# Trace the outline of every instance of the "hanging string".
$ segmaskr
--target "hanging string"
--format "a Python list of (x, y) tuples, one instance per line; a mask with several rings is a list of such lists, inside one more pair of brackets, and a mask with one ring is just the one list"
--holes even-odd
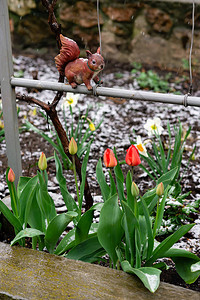
[(99, 6), (99, 0), (97, 0), (97, 14), (98, 26), (99, 38), (100, 52), (101, 54), (102, 52), (101, 37), (100, 22)]
[[(97, 0), (97, 16), (98, 26), (99, 40), (100, 52), (102, 55), (102, 51), (101, 36), (100, 24), (100, 20), (99, 5), (99, 0)], [(101, 81), (102, 71), (101, 74), (99, 77), (100, 79), (99, 78), (99, 83), (97, 83), (97, 84), (93, 86), (93, 95), (96, 96), (97, 96), (97, 88), (101, 83)]]
[(193, 82), (192, 78), (193, 80), (192, 75), (192, 51), (193, 47), (194, 35), (194, 26), (195, 20), (194, 22), (195, 12), (195, 5), (194, 0), (193, 0), (193, 4), (192, 17), (192, 29), (191, 44), (189, 56), (189, 67), (190, 77), (190, 81), (189, 94), (192, 94), (193, 90), (193, 85), (192, 80)]
[(188, 96), (192, 95), (193, 91), (193, 85), (192, 68), (192, 53), (194, 37), (194, 26), (195, 20), (194, 22), (195, 12), (195, 5), (194, 0), (193, 1), (192, 18), (192, 28), (191, 39), (191, 43), (189, 55), (189, 70), (190, 84), (189, 88), (188, 93), (184, 95), (183, 104), (186, 108), (188, 105), (187, 101), (188, 97)]

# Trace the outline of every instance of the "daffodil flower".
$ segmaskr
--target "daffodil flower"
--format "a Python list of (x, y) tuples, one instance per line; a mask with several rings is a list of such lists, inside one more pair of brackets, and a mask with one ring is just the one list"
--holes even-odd
[(137, 138), (136, 145), (135, 145), (137, 148), (140, 154), (142, 154), (144, 156), (148, 157), (146, 148), (144, 144), (144, 142), (143, 144), (140, 136), (137, 136)]
[(68, 92), (66, 96), (63, 100), (61, 105), (61, 109), (64, 110), (68, 108), (69, 106), (74, 107), (75, 107), (77, 103), (79, 98), (79, 94), (75, 94), (70, 92)]
[(0, 129), (3, 129), (4, 128), (4, 124), (3, 121), (0, 120)]
[(82, 119), (84, 119), (88, 122), (89, 126), (89, 128), (91, 131), (95, 131), (96, 129), (94, 124), (89, 118), (84, 115), (83, 114)]
[(89, 127), (91, 131), (95, 131), (96, 129), (94, 123), (90, 122), (89, 125)]
[(152, 119), (148, 119), (144, 126), (144, 128), (148, 131), (148, 135), (151, 136), (155, 134), (155, 133), (159, 135), (161, 135), (162, 131), (163, 131), (163, 127), (161, 126), (161, 122), (160, 118), (156, 117)]
[(37, 115), (37, 109), (35, 107), (32, 111), (31, 109), (28, 114), (33, 117)]

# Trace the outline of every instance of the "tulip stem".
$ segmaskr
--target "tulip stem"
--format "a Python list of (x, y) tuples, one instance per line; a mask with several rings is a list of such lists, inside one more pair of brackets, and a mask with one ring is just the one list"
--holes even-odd
[(16, 195), (14, 191), (14, 187), (15, 189), (14, 184), (15, 183), (11, 182), (11, 199), (13, 199), (13, 204), (14, 206), (13, 211), (15, 211), (15, 214), (18, 219), (19, 214), (18, 216), (18, 210), (16, 200)]
[(158, 217), (158, 211), (159, 207), (160, 197), (158, 196), (157, 206), (156, 213), (155, 221), (153, 231), (153, 238), (155, 238), (157, 229)]
[(132, 181), (133, 179), (133, 166), (131, 166), (130, 170), (131, 168)]
[(79, 192), (77, 177), (76, 170), (75, 162), (75, 158), (74, 155), (72, 155), (73, 169), (75, 181), (77, 196), (79, 207), (80, 212), (79, 212), (81, 215), (81, 206)]

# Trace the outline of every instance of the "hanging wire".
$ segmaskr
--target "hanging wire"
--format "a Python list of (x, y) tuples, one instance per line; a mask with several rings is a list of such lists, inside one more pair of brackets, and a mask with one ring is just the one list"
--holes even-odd
[(194, 0), (193, 0), (193, 4), (192, 17), (192, 29), (191, 40), (191, 44), (189, 56), (189, 67), (190, 77), (190, 81), (189, 94), (192, 94), (193, 90), (193, 85), (192, 80), (193, 82), (192, 73), (192, 51), (193, 47), (194, 35), (194, 26), (195, 20), (194, 22), (195, 12), (195, 5)]
[(192, 28), (191, 39), (191, 43), (189, 55), (189, 70), (190, 84), (189, 88), (188, 93), (184, 95), (183, 104), (186, 108), (188, 105), (188, 101), (187, 103), (188, 97), (189, 95), (190, 97), (193, 93), (193, 85), (192, 68), (192, 53), (194, 37), (194, 25), (195, 21), (194, 23), (195, 9), (195, 5), (194, 0), (193, 1), (192, 18)]
[(101, 37), (100, 22), (99, 6), (99, 0), (97, 0), (97, 14), (98, 26), (99, 38), (100, 52), (101, 54), (102, 52)]

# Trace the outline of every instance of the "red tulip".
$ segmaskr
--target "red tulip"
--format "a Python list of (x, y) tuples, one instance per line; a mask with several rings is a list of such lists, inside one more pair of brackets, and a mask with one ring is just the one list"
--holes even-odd
[(127, 153), (125, 159), (126, 163), (131, 166), (136, 166), (140, 164), (141, 162), (138, 150), (137, 149), (134, 145), (132, 145), (128, 148)]
[(15, 175), (14, 171), (10, 168), (8, 174), (8, 181), (12, 183), (15, 181)]
[(103, 160), (104, 158), (104, 163), (106, 167), (115, 167), (117, 164), (117, 159), (116, 159), (114, 154), (112, 150), (108, 148), (108, 149), (105, 150)]

